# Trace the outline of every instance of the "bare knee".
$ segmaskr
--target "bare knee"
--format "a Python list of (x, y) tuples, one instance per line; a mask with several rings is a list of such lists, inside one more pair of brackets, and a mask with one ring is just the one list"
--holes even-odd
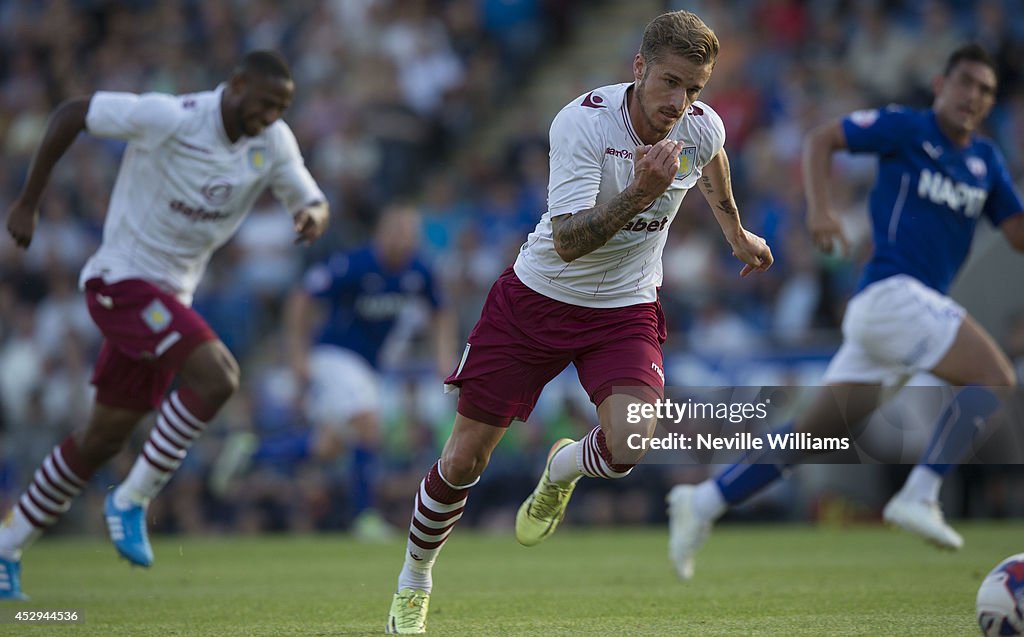
[(221, 341), (211, 341), (201, 345), (187, 357), (181, 371), (182, 380), (211, 407), (219, 409), (240, 387), (240, 371), (237, 361)]
[(488, 463), (494, 448), (504, 434), (505, 429), (467, 418), (461, 413), (457, 413), (453, 430), (446, 443), (440, 461), (440, 473), (452, 486), (462, 486), (471, 484), (481, 475)]
[(205, 389), (195, 388), (206, 399), (209, 404), (219, 407), (228, 401), (232, 395), (236, 393), (240, 386), (240, 371), (236, 361), (232, 358), (229, 365), (222, 366), (217, 373), (213, 374), (207, 383)]
[(476, 480), (483, 472), (489, 462), (490, 452), (482, 449), (472, 450), (465, 448), (450, 450), (447, 446), (440, 460), (440, 470), (443, 477), (453, 486), (460, 486), (469, 484)]

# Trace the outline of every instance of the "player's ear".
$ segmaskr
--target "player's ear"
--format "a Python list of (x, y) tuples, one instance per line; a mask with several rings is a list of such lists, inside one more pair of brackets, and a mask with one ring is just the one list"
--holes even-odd
[(645, 68), (645, 61), (643, 57), (639, 52), (635, 56), (633, 63), (634, 80), (638, 83), (642, 80)]
[(933, 94), (937, 97), (941, 92), (945, 82), (945, 75), (939, 74), (933, 78), (932, 82), (932, 86)]

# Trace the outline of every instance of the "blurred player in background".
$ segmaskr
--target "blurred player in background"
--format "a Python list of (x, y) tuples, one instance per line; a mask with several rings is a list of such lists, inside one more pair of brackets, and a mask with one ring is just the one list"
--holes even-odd
[[(846, 435), (889, 396), (883, 389), (900, 386), (915, 373), (928, 372), (960, 389), (940, 416), (924, 455), (901, 489), (883, 509), (884, 520), (910, 531), (943, 548), (960, 549), (963, 538), (947, 524), (937, 501), (942, 479), (970, 449), (977, 428), (1000, 407), (1000, 394), (1017, 383), (1011, 364), (990, 335), (946, 293), (968, 254), (978, 220), (982, 215), (1000, 229), (1015, 249), (1024, 252), (1024, 206), (1009, 177), (1003, 158), (991, 141), (975, 133), (994, 105), (997, 83), (994, 63), (982, 47), (970, 43), (954, 51), (933, 86), (935, 94), (932, 109), (918, 112), (895, 106), (879, 110), (860, 111), (811, 131), (804, 144), (803, 173), (808, 205), (807, 225), (817, 246), (825, 252), (847, 244), (828, 200), (828, 175), (832, 154), (842, 150), (879, 155), (878, 176), (869, 202), (875, 250), (847, 307), (843, 325), (844, 342), (827, 369), (824, 381), (828, 386), (807, 411), (778, 432), (807, 432), (825, 436)], [(669, 494), (670, 556), (681, 578), (692, 577), (694, 552), (704, 543), (714, 519), (782, 476), (785, 468), (801, 459), (802, 452), (770, 452), (755, 452), (699, 486), (677, 485)]]
[(454, 428), (439, 460), (423, 479), (415, 500), (405, 559), (389, 614), (387, 632), (424, 633), (434, 562), (465, 506), (469, 489), (476, 483), (511, 421), (528, 418), (544, 386), (572, 362), (597, 411), (600, 424), (580, 441), (560, 440), (553, 446), (539, 484), (516, 516), (516, 538), (527, 547), (548, 538), (564, 515), (571, 494), (579, 477), (622, 478), (641, 456), (623, 444), (630, 433), (651, 434), (654, 419), (630, 425), (624, 415), (629, 404), (661, 398), (664, 389), (662, 344), (667, 331), (656, 291), (662, 280), (661, 258), (668, 230), (686, 191), (699, 184), (743, 269), (741, 275), (768, 269), (773, 259), (765, 240), (743, 229), (732, 194), (723, 123), (715, 112), (697, 99), (711, 75), (720, 46), (714, 33), (694, 14), (680, 10), (659, 16), (648, 25), (633, 64), (634, 82), (598, 88), (568, 103), (552, 122), (548, 209), (523, 246), (516, 261), (493, 286), (457, 369), (445, 382), (461, 388)]
[[(66, 101), (54, 111), (20, 194), (8, 212), (7, 229), (19, 247), (28, 248), (35, 230), (41, 197), (53, 168), (81, 132), (128, 141), (113, 190), (99, 250), (87, 261), (80, 278), (91, 316), (105, 338), (91, 379), (97, 390), (93, 410), (84, 428), (71, 434), (50, 453), (34, 475), (34, 479), (0, 526), (0, 598), (24, 598), (20, 588), (20, 558), (23, 550), (63, 513), (97, 470), (123, 447), (136, 425), (154, 409), (158, 419), (128, 477), (106, 496), (104, 517), (118, 553), (136, 565), (151, 566), (153, 559), (144, 517), (149, 502), (169, 480), (207, 424), (238, 387), (239, 369), (234, 357), (190, 305), (196, 287), (214, 250), (226, 242), (240, 225), (259, 194), (268, 186), (293, 216), (298, 241), (309, 243), (322, 235), (329, 217), (325, 197), (307, 171), (291, 130), (280, 118), (292, 100), (294, 86), (287, 63), (276, 52), (256, 51), (246, 55), (228, 82), (211, 91), (179, 96), (104, 92)], [(176, 375), (178, 388), (166, 393)]]
[[(434, 272), (419, 255), (421, 219), (415, 207), (398, 204), (385, 209), (378, 220), (373, 241), (356, 251), (335, 254), (307, 271), (302, 287), (291, 295), (285, 307), (286, 348), (301, 413), (310, 427), (286, 436), (256, 442), (252, 434), (243, 434), (233, 443), (248, 447), (248, 451), (230, 451), (223, 461), (234, 465), (236, 454), (250, 455), (253, 461), (272, 458), (292, 462), (333, 460), (350, 449), (353, 528), (356, 537), (369, 540), (384, 539), (394, 532), (381, 518), (374, 507), (375, 469), (380, 442), (379, 422), (380, 402), (378, 370), (404, 357), (411, 338), (429, 323), (437, 353), (436, 369), (444, 376), (453, 368), (455, 346), (455, 319), (443, 302)], [(243, 469), (245, 462), (229, 471), (234, 474)]]

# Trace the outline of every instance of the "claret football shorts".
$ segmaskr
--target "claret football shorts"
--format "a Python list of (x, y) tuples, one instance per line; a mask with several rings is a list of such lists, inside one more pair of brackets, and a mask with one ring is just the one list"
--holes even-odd
[(460, 388), (458, 411), (466, 417), (500, 427), (506, 427), (514, 420), (527, 420), (544, 386), (571, 363), (575, 365), (580, 381), (596, 406), (614, 392), (627, 393), (652, 402), (663, 396), (664, 388), (662, 344), (666, 337), (666, 324), (659, 301), (616, 308), (590, 308), (563, 303), (535, 292), (523, 284), (510, 266), (495, 283), (489, 293), (478, 322), (471, 333), (458, 368), (445, 382), (447, 386)]
[(97, 391), (97, 402), (107, 406), (145, 411), (158, 408), (176, 373), (188, 355), (203, 342), (217, 340), (217, 336), (197, 312), (181, 303), (175, 296), (146, 281), (131, 279), (108, 284), (97, 277), (86, 282), (85, 292), (89, 313), (104, 337), (91, 380)]

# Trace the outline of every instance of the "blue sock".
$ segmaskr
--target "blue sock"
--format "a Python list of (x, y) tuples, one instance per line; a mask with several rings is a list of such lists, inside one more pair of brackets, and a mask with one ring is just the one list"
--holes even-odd
[(376, 450), (364, 445), (357, 445), (353, 450), (351, 465), (351, 480), (353, 512), (355, 516), (374, 507), (374, 481), (377, 456)]
[[(772, 450), (765, 441), (765, 448), (749, 451), (742, 460), (728, 467), (716, 476), (715, 481), (725, 501), (730, 505), (739, 504), (782, 476), (784, 470), (791, 466), (798, 458), (795, 451)], [(794, 431), (794, 424), (790, 422), (771, 432), (771, 434), (785, 435)], [(761, 439), (765, 440), (766, 436), (762, 434)]]
[(999, 407), (1001, 403), (999, 397), (987, 387), (977, 386), (966, 386), (961, 389), (939, 417), (926, 450), (922, 457), (921, 464), (927, 467), (940, 476), (944, 476), (964, 458), (973, 448), (974, 436), (985, 422)]
[(305, 430), (285, 432), (265, 438), (261, 442), (253, 457), (253, 462), (282, 462), (291, 464), (305, 460), (309, 458), (312, 439), (312, 433), (309, 429)]

